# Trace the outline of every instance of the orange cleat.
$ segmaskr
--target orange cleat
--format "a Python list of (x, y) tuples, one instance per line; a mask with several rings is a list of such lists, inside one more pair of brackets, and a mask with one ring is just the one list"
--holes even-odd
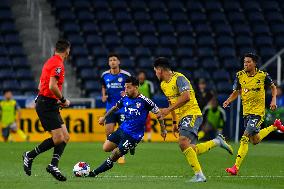
[(226, 172), (231, 174), (232, 175), (237, 175), (238, 171), (238, 169), (235, 164), (234, 166), (230, 168), (226, 168)]

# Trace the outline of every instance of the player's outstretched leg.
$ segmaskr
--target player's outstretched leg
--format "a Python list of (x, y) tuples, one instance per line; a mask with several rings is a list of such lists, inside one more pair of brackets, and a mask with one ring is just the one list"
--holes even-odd
[(27, 154), (28, 154), (28, 152), (24, 152), (22, 156), (23, 160), (23, 166), (25, 173), (29, 176), (31, 175), (31, 171), (33, 160), (33, 158), (29, 158)]
[(62, 175), (61, 171), (55, 166), (50, 164), (46, 167), (46, 171), (52, 175), (53, 177), (59, 181), (66, 181), (67, 179), (66, 177)]
[(196, 147), (196, 151), (197, 155), (203, 154), (204, 153), (217, 146), (219, 146), (227, 151), (231, 154), (233, 154), (233, 150), (231, 146), (226, 142), (224, 137), (220, 134), (214, 139), (206, 142), (205, 142), (197, 144)]

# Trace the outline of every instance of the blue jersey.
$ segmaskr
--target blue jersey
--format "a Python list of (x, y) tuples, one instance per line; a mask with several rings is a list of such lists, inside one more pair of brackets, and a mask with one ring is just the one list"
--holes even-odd
[(120, 73), (116, 74), (111, 74), (110, 70), (107, 71), (102, 73), (101, 79), (101, 83), (105, 88), (108, 96), (106, 104), (106, 109), (107, 111), (113, 107), (121, 98), (121, 92), (125, 90), (125, 82), (126, 78), (130, 76), (130, 73), (126, 71), (122, 70), (120, 70)]
[(121, 129), (126, 133), (133, 137), (133, 138), (137, 140), (141, 140), (144, 134), (146, 121), (149, 111), (151, 111), (156, 114), (158, 113), (159, 109), (154, 102), (149, 99), (143, 95), (141, 93), (138, 97), (134, 98), (130, 98), (127, 96), (122, 97), (119, 101), (118, 100), (117, 106), (125, 116), (125, 120), (123, 122), (120, 126), (120, 130)]

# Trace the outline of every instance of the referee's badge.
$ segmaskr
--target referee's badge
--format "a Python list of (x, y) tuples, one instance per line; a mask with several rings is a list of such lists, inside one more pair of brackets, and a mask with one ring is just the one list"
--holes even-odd
[(61, 67), (58, 67), (58, 69), (57, 67), (55, 71), (56, 73), (58, 76), (61, 72)]

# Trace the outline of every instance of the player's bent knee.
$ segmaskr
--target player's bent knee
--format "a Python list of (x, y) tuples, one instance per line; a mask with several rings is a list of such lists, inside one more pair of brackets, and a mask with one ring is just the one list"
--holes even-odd
[(240, 141), (246, 144), (249, 143), (249, 137), (248, 137), (244, 135), (242, 136)]
[(104, 144), (103, 147), (103, 151), (107, 152), (111, 152), (112, 150), (112, 148), (106, 144)]
[(68, 143), (70, 139), (70, 135), (68, 134), (64, 136), (64, 142), (67, 143)]
[(63, 134), (57, 134), (59, 135), (55, 135), (52, 137), (54, 144), (55, 145), (62, 144), (60, 143), (64, 142), (64, 138)]
[(190, 145), (189, 139), (185, 137), (180, 137), (179, 140), (179, 146), (182, 151), (183, 151), (189, 147)]

